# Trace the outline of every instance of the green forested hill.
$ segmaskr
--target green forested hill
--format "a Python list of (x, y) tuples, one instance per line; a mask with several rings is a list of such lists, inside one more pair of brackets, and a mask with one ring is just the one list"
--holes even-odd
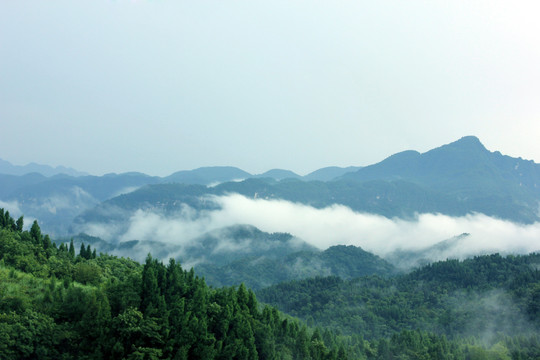
[(82, 246), (77, 256), (73, 244), (57, 246), (41, 234), (38, 224), (34, 223), (30, 231), (22, 231), (22, 221), (16, 221), (1, 209), (0, 214), (0, 359), (247, 359), (337, 359), (357, 357), (345, 342), (326, 332), (323, 340), (321, 333), (308, 329), (300, 323), (285, 317), (272, 308), (259, 305), (252, 291), (243, 286), (215, 289), (210, 288), (192, 271), (186, 271), (172, 259), (166, 266), (149, 255), (144, 265), (129, 260), (96, 253), (88, 247)]
[(450, 338), (476, 337), (492, 344), (500, 336), (525, 336), (536, 335), (540, 329), (540, 255), (532, 254), (525, 256), (511, 256), (503, 257), (499, 255), (481, 256), (466, 261), (448, 260), (423, 267), (409, 274), (388, 278), (374, 276), (362, 277), (347, 281), (334, 277), (322, 277), (279, 284), (256, 292), (260, 300), (276, 306), (286, 313), (305, 319), (311, 324), (324, 325), (345, 333), (361, 333), (367, 338), (376, 338), (390, 336), (405, 329), (412, 330), (418, 329), (446, 336)]
[[(183, 245), (159, 242), (159, 239), (142, 241), (135, 240), (112, 244), (95, 237), (82, 234), (73, 237), (77, 246), (83, 242), (104, 251), (120, 254), (144, 254), (143, 249), (151, 249), (155, 258), (166, 259), (171, 254), (178, 254), (175, 259), (181, 263), (193, 265), (198, 274), (205, 277), (207, 283), (215, 287), (236, 285), (242, 283), (253, 289), (258, 289), (286, 281), (302, 279), (318, 276), (334, 275), (346, 279), (375, 274), (383, 276), (391, 275), (396, 272), (395, 267), (383, 259), (358, 247), (340, 245), (331, 247), (323, 251), (287, 233), (272, 233), (264, 232), (255, 227), (247, 225), (235, 225), (210, 231)], [(143, 256), (140, 260), (145, 261)]]
[(246, 256), (226, 264), (206, 263), (195, 265), (197, 272), (205, 276), (209, 283), (218, 286), (231, 285), (243, 282), (251, 288), (256, 289), (286, 281), (304, 279), (319, 276), (333, 275), (345, 279), (355, 278), (361, 276), (377, 274), (383, 276), (391, 275), (396, 272), (395, 268), (389, 263), (375, 255), (367, 252), (358, 247), (341, 245), (331, 247), (324, 251), (313, 249), (273, 256), (266, 255), (258, 256)]
[[(23, 217), (16, 220), (0, 208), (0, 359), (164, 359), (403, 359), (537, 359), (540, 354), (540, 340), (536, 332), (540, 305), (540, 287), (538, 283), (537, 256), (504, 258), (498, 256), (476, 259), (471, 263), (445, 262), (421, 269), (408, 276), (388, 279), (365, 277), (347, 281), (336, 278), (320, 278), (287, 284), (260, 292), (269, 303), (276, 294), (282, 302), (300, 305), (299, 316), (308, 311), (308, 325), (319, 322), (320, 328), (309, 327), (257, 301), (254, 293), (242, 284), (234, 287), (210, 288), (192, 269), (188, 271), (172, 259), (165, 265), (149, 255), (143, 265), (128, 259), (101, 254), (83, 244), (76, 250), (73, 243), (58, 245), (42, 232), (35, 221), (29, 231), (23, 230)], [(475, 300), (480, 291), (492, 291), (500, 288), (526, 312), (531, 330), (514, 327), (512, 336), (502, 334), (486, 340), (478, 333), (461, 337), (463, 324), (481, 306), (463, 313), (451, 311), (448, 302)], [(488, 303), (496, 303), (491, 315), (499, 314), (499, 325), (514, 326), (515, 307), (505, 311), (500, 302), (487, 299)], [(421, 326), (414, 330), (408, 330), (415, 324), (424, 324), (431, 319), (446, 330)], [(360, 320), (369, 326), (353, 328)], [(459, 290), (461, 298), (452, 294)], [(323, 318), (327, 314), (335, 318)]]

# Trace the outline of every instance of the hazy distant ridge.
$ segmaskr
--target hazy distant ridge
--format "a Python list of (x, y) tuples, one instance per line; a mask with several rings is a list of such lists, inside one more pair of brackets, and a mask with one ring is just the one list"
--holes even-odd
[[(170, 212), (178, 211), (185, 205), (197, 209), (207, 208), (208, 202), (201, 199), (208, 195), (219, 196), (235, 193), (251, 198), (285, 200), (318, 208), (339, 204), (344, 205), (358, 212), (377, 214), (387, 217), (411, 218), (420, 213), (440, 213), (452, 216), (481, 213), (498, 218), (525, 223), (539, 222), (538, 205), (540, 201), (540, 164), (488, 151), (476, 137), (468, 136), (424, 153), (405, 151), (391, 156), (379, 163), (364, 167), (329, 167), (317, 170), (303, 177), (288, 170), (276, 169), (255, 176), (235, 167), (207, 167), (186, 171), (180, 171), (163, 178), (150, 176), (140, 173), (109, 174), (102, 176), (80, 176), (58, 175), (47, 177), (35, 173), (22, 176), (0, 174), (0, 201), (15, 214), (21, 213), (38, 219), (47, 232), (54, 234), (70, 231), (70, 222), (77, 217), (77, 224), (93, 219), (113, 219), (119, 214), (127, 215), (138, 208)], [(116, 211), (111, 215), (111, 205)]]
[(14, 165), (9, 162), (5, 160), (0, 159), (0, 174), (17, 175), (23, 175), (31, 173), (38, 173), (48, 177), (60, 174), (63, 174), (71, 176), (83, 176), (89, 174), (82, 172), (78, 171), (72, 168), (62, 166), (52, 167), (48, 165), (43, 165), (34, 163), (30, 163), (26, 165), (22, 166), (18, 165)]

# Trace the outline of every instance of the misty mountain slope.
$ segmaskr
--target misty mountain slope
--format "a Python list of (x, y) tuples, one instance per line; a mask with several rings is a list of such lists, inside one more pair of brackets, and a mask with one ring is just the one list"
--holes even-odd
[(191, 184), (210, 185), (212, 184), (248, 178), (252, 176), (252, 175), (236, 167), (224, 166), (215, 166), (213, 167), (203, 167), (192, 170), (184, 170), (176, 172), (162, 179), (162, 182), (169, 183), (180, 183)]
[(354, 172), (362, 168), (355, 166), (343, 167), (331, 166), (316, 170), (304, 176), (303, 179), (309, 181), (330, 181), (342, 176), (347, 173)]
[[(253, 178), (238, 182), (226, 182), (213, 187), (200, 185), (173, 183), (169, 184), (155, 184), (142, 187), (132, 192), (118, 196), (103, 202), (94, 208), (84, 211), (74, 220), (74, 230), (80, 230), (78, 226), (93, 222), (102, 222), (107, 223), (128, 221), (130, 217), (138, 210), (150, 211), (167, 216), (172, 216), (184, 210), (190, 211), (196, 219), (202, 211), (216, 210), (221, 207), (212, 197), (221, 196), (232, 193), (237, 193), (250, 198), (265, 198), (294, 197), (295, 193), (307, 200), (321, 194), (324, 184), (319, 182), (314, 186), (310, 186), (306, 192), (302, 181), (296, 180), (284, 180), (283, 184), (293, 184), (285, 186), (285, 191), (281, 191), (276, 185), (282, 183), (269, 178)], [(286, 195), (282, 195), (278, 192), (286, 192)]]
[(419, 250), (405, 250), (401, 249), (395, 250), (386, 255), (384, 259), (394, 265), (395, 267), (404, 271), (415, 268), (419, 268), (427, 265), (430, 263), (456, 257), (456, 254), (462, 253), (467, 247), (467, 241), (469, 240), (470, 234), (464, 233), (446, 240), (444, 240), (433, 245)]
[(476, 137), (468, 136), (450, 144), (434, 149), (422, 154), (414, 151), (408, 151), (393, 155), (379, 163), (365, 167), (353, 173), (345, 174), (341, 179), (362, 182), (378, 179), (389, 181), (398, 179), (414, 183), (424, 188), (450, 196), (471, 210), (514, 220), (533, 221), (539, 219), (536, 213), (540, 194), (540, 165), (533, 162), (501, 155), (499, 152), (489, 152)]
[[(389, 276), (396, 273), (396, 269), (388, 262), (375, 255), (355, 246), (334, 246), (322, 251), (306, 242), (287, 233), (268, 233), (249, 225), (235, 225), (209, 231), (194, 238), (173, 237), (167, 240), (161, 239), (145, 239), (137, 238), (116, 242), (104, 241), (98, 237), (81, 234), (73, 237), (76, 247), (80, 247), (81, 243), (89, 244), (100, 251), (107, 252), (141, 261), (145, 259), (148, 253), (160, 259), (174, 258), (185, 267), (194, 267), (197, 273), (205, 277), (208, 284), (218, 287), (223, 286), (231, 286), (242, 283), (254, 288), (260, 288), (290, 280), (333, 275), (346, 279), (367, 275)], [(66, 238), (61, 241), (65, 243), (70, 241)]]
[[(355, 172), (349, 173), (334, 181), (306, 181), (290, 178), (279, 181), (269, 178), (249, 178), (243, 181), (222, 183), (213, 187), (201, 187), (194, 191), (191, 187), (174, 186), (166, 188), (156, 184), (144, 190), (153, 194), (152, 198), (141, 198), (141, 191), (128, 194), (117, 204), (121, 208), (167, 208), (171, 211), (180, 209), (182, 203), (196, 209), (206, 208), (200, 204), (208, 203), (208, 196), (221, 196), (232, 193), (240, 194), (252, 199), (285, 200), (318, 208), (322, 208), (337, 204), (345, 205), (355, 211), (382, 215), (389, 218), (395, 217), (412, 219), (419, 213), (440, 213), (452, 216), (462, 216), (474, 213), (481, 213), (494, 217), (524, 223), (531, 223), (539, 220), (538, 212), (540, 175), (539, 164), (490, 152), (474, 137), (465, 137), (455, 142), (421, 154), (414, 151), (406, 151), (392, 156), (378, 164), (362, 168)], [(100, 211), (98, 206), (94, 211)]]
[(198, 237), (185, 246), (178, 260), (184, 263), (209, 264), (217, 266), (225, 265), (244, 258), (261, 257), (265, 257), (269, 259), (278, 259), (293, 253), (300, 251), (317, 251), (316, 248), (297, 238), (287, 233), (270, 233), (264, 232), (251, 225), (236, 225), (218, 229), (209, 232)]
[(280, 180), (293, 178), (294, 179), (303, 179), (303, 177), (293, 172), (293, 171), (281, 169), (271, 169), (261, 174), (251, 176), (257, 178), (271, 178), (279, 181)]
[(521, 221), (533, 221), (532, 209), (522, 205), (508, 202), (503, 198), (495, 196), (488, 202), (477, 199), (461, 201), (455, 197), (424, 188), (411, 182), (374, 180), (361, 183), (346, 180), (329, 182), (312, 181), (306, 182), (293, 179), (283, 180), (279, 182), (269, 179), (248, 179), (244, 181), (224, 183), (213, 187), (206, 187), (199, 185), (165, 184), (151, 185), (109, 200), (85, 212), (76, 220), (76, 224), (83, 224), (93, 221), (102, 221), (109, 222), (114, 217), (111, 208), (118, 209), (118, 220), (127, 220), (138, 209), (150, 210), (170, 214), (180, 211), (187, 206), (197, 212), (204, 210), (216, 210), (220, 208), (219, 202), (214, 198), (233, 193), (239, 194), (251, 199), (276, 200), (285, 200), (318, 208), (322, 208), (337, 204), (346, 205), (355, 211), (382, 215), (389, 218), (398, 217), (413, 220), (417, 213), (441, 213), (453, 216), (463, 215), (476, 211), (503, 218)]
[(347, 334), (361, 333), (368, 338), (384, 336), (389, 336), (398, 331), (419, 329), (455, 338), (475, 336), (492, 345), (501, 334), (509, 336), (537, 334), (540, 329), (540, 314), (538, 310), (540, 290), (539, 254), (504, 257), (494, 254), (461, 261), (453, 260), (438, 262), (404, 275), (386, 278), (375, 276), (360, 277), (349, 280), (343, 280), (337, 277), (320, 277), (283, 283), (257, 291), (257, 296), (261, 301), (275, 306), (288, 314), (312, 321), (316, 325), (329, 327)]
[(214, 190), (203, 185), (193, 185), (174, 183), (172, 184), (163, 184), (147, 185), (129, 193), (120, 195), (111, 199), (107, 200), (92, 208), (86, 210), (76, 217), (73, 222), (73, 231), (77, 233), (82, 231), (81, 226), (90, 223), (126, 223), (134, 213), (139, 210), (148, 211), (164, 215), (173, 214), (187, 208), (194, 210), (193, 216), (197, 216), (197, 211), (208, 210), (214, 210), (218, 208), (215, 203), (207, 199), (207, 196), (212, 194)]
[[(172, 257), (189, 267), (200, 264), (211, 264), (219, 266), (231, 263), (238, 260), (253, 257), (264, 257), (270, 259), (279, 259), (298, 252), (319, 252), (317, 248), (287, 233), (272, 233), (264, 232), (251, 225), (234, 225), (210, 230), (201, 235), (192, 238), (182, 237), (173, 237), (166, 240), (157, 238), (153, 239), (144, 239), (135, 237), (127, 240), (114, 242), (104, 240), (98, 237), (82, 233), (72, 237), (78, 246), (82, 242), (89, 244), (101, 251), (109, 252), (122, 256), (128, 256), (137, 260), (144, 260), (149, 252), (154, 256), (161, 259)], [(67, 238), (63, 238), (62, 243), (70, 240)]]
[[(357, 212), (376, 214), (391, 218), (413, 219), (420, 213), (439, 213), (451, 216), (462, 216), (474, 213), (482, 213), (492, 217), (523, 223), (539, 221), (538, 205), (540, 201), (540, 165), (486, 150), (477, 138), (467, 137), (421, 154), (413, 150), (396, 154), (377, 164), (361, 168), (355, 172), (348, 172), (334, 181), (304, 181), (313, 175), (344, 171), (351, 168), (326, 168), (302, 178), (287, 178), (279, 181), (269, 177), (257, 178), (235, 167), (209, 167), (176, 173), (167, 178), (151, 177), (140, 173), (110, 174), (101, 177), (91, 176), (72, 177), (63, 174), (48, 178), (33, 174), (17, 177), (0, 174), (0, 201), (11, 208), (39, 220), (45, 230), (53, 235), (84, 232), (89, 223), (118, 223), (121, 227), (140, 209), (168, 215), (189, 210), (196, 219), (202, 211), (213, 211), (220, 208), (218, 197), (239, 193), (249, 199), (284, 200), (320, 209), (337, 204), (344, 205)], [(267, 175), (291, 176), (287, 170), (277, 170)], [(212, 185), (177, 183), (173, 181), (194, 181)], [(226, 181), (227, 179), (245, 177), (244, 181)]]
[(511, 193), (519, 188), (539, 194), (540, 165), (533, 162), (509, 157), (496, 152), (489, 152), (476, 137), (468, 136), (449, 144), (431, 150), (422, 154), (415, 151), (407, 151), (393, 155), (386, 159), (376, 164), (364, 167), (355, 172), (346, 174), (342, 178), (357, 181), (403, 179), (438, 190), (462, 192), (477, 191), (488, 193), (495, 191), (503, 191), (503, 193)]
[(31, 173), (20, 176), (18, 175), (0, 174), (0, 198), (5, 201), (9, 195), (17, 189), (21, 188), (26, 186), (33, 185), (46, 180), (47, 178), (41, 174), (37, 173)]
[(279, 256), (250, 256), (236, 260), (224, 265), (212, 263), (205, 263), (194, 266), (197, 273), (204, 275), (207, 282), (215, 286), (228, 286), (242, 282), (251, 288), (258, 289), (283, 282), (322, 276), (338, 276), (344, 279), (349, 279), (361, 276), (371, 275), (388, 276), (396, 273), (395, 268), (389, 263), (377, 256), (354, 246), (340, 246), (332, 246), (323, 252), (317, 249), (305, 250)]
[(35, 198), (46, 197), (52, 193), (61, 194), (68, 191), (74, 187), (80, 188), (98, 201), (103, 201), (119, 195), (125, 191), (130, 191), (143, 185), (152, 183), (156, 183), (159, 179), (138, 173), (126, 173), (124, 174), (110, 174), (99, 177), (95, 176), (90, 176), (74, 177), (63, 175), (58, 175), (48, 178), (46, 178), (41, 181), (18, 187), (7, 197), (15, 199), (21, 196), (30, 196)]
[[(49, 177), (43, 177), (38, 174), (30, 174), (14, 178), (4, 175), (0, 180), (6, 183), (11, 191), (2, 196), (2, 200), (16, 204), (20, 211), (25, 213), (29, 218), (38, 218), (44, 230), (54, 235), (65, 234), (69, 232), (71, 221), (82, 212), (95, 206), (102, 201), (125, 192), (129, 192), (147, 183), (157, 182), (157, 178), (153, 178), (143, 174), (135, 173), (127, 173), (125, 174), (109, 174), (101, 177), (91, 176), (84, 176), (74, 177), (62, 174)], [(18, 181), (19, 186), (15, 185)]]

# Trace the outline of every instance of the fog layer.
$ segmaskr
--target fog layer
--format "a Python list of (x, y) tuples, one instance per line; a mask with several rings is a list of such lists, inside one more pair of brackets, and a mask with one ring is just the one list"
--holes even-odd
[(340, 204), (321, 209), (281, 200), (252, 199), (236, 194), (224, 196), (209, 198), (220, 206), (219, 210), (198, 212), (186, 206), (172, 215), (165, 215), (152, 211), (136, 210), (125, 224), (120, 224), (86, 223), (85, 232), (112, 241), (147, 240), (163, 242), (172, 245), (186, 246), (203, 233), (235, 224), (250, 224), (266, 232), (287, 232), (321, 249), (340, 244), (357, 246), (381, 256), (385, 256), (396, 250), (420, 251), (440, 242), (464, 233), (470, 234), (459, 241), (458, 245), (445, 248), (444, 257), (452, 257), (461, 258), (472, 255), (497, 252), (506, 253), (528, 253), (540, 249), (540, 223), (524, 225), (494, 218), (481, 214), (472, 214), (461, 217), (452, 217), (441, 214), (418, 214), (414, 220), (392, 219), (377, 215), (356, 212)]

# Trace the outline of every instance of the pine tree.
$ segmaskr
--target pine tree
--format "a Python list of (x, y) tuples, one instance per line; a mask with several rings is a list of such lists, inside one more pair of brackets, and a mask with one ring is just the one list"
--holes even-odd
[(46, 250), (53, 246), (50, 238), (48, 234), (46, 234), (43, 238), (43, 248)]
[(84, 243), (81, 243), (80, 251), (79, 252), (79, 256), (82, 258), (87, 259), (86, 251), (86, 247), (85, 247)]
[(41, 243), (42, 239), (41, 231), (39, 226), (37, 220), (34, 220), (30, 230), (30, 234), (35, 243), (37, 244)]
[(157, 262), (153, 260), (150, 254), (148, 254), (143, 270), (142, 275), (141, 302), (140, 308), (145, 316), (150, 316), (154, 313), (157, 308), (159, 300), (159, 292), (158, 281), (156, 271)]
[(73, 239), (72, 237), (70, 242), (69, 249), (69, 255), (72, 259), (75, 258), (75, 252)]
[(21, 216), (17, 219), (16, 224), (16, 228), (18, 232), (22, 232), (23, 230), (24, 220), (23, 216)]

